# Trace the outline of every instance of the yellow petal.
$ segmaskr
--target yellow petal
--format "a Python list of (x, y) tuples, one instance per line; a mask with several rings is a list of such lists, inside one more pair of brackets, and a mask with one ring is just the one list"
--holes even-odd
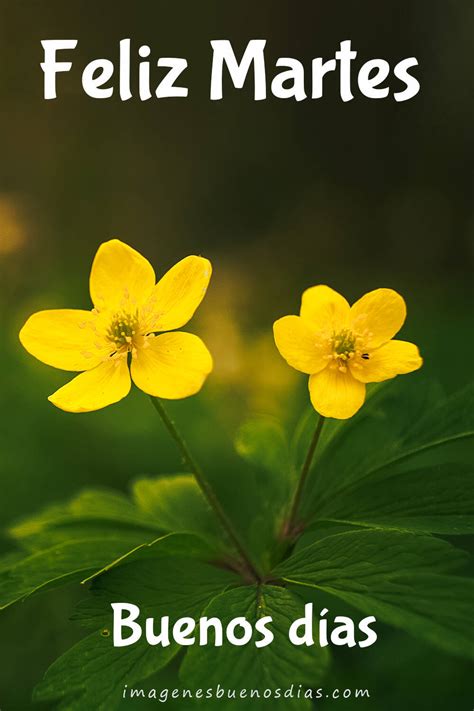
[(213, 365), (210, 353), (200, 338), (192, 334), (181, 332), (171, 332), (152, 337), (147, 340), (147, 347), (138, 349), (134, 354), (131, 367), (132, 377), (135, 384), (146, 393), (160, 398), (175, 399), (187, 397), (196, 393), (200, 390)]
[(327, 366), (329, 352), (328, 345), (321, 342), (316, 333), (300, 316), (286, 316), (276, 321), (273, 326), (275, 342), (280, 353), (290, 366), (302, 372), (309, 374), (317, 373)]
[(28, 352), (41, 361), (51, 366), (70, 371), (78, 371), (89, 370), (99, 364), (110, 351), (112, 347), (97, 333), (95, 313), (89, 311), (68, 309), (40, 311), (30, 316), (21, 330), (19, 336), (21, 343)]
[(366, 345), (375, 348), (390, 340), (401, 329), (406, 317), (406, 306), (403, 297), (392, 289), (380, 288), (366, 294), (351, 306), (351, 317), (352, 327), (355, 332), (362, 335), (366, 332), (365, 341)]
[(375, 382), (380, 382), (394, 377), (400, 374), (405, 374), (416, 370), (420, 368), (423, 362), (416, 345), (408, 342), (397, 340), (392, 340), (378, 348), (367, 353), (368, 359), (357, 358), (357, 362), (353, 361), (350, 362), (351, 372), (356, 379), (364, 383)]
[(365, 385), (354, 379), (349, 371), (343, 373), (336, 369), (328, 367), (319, 373), (310, 377), (309, 386), (311, 401), (317, 412), (326, 417), (341, 419), (347, 419), (353, 416), (363, 404), (365, 399)]
[(128, 245), (115, 238), (100, 245), (93, 262), (90, 277), (90, 293), (94, 305), (99, 311), (106, 309), (113, 312), (122, 310), (132, 312), (141, 306), (148, 298), (155, 284), (155, 274), (152, 266), (145, 257)]
[(126, 356), (119, 358), (110, 358), (93, 369), (79, 375), (54, 393), (48, 398), (54, 405), (63, 410), (76, 413), (97, 410), (119, 401), (129, 393), (131, 385), (130, 376)]
[(148, 332), (173, 330), (181, 327), (189, 321), (204, 297), (211, 277), (212, 265), (208, 259), (192, 255), (185, 258), (173, 266), (160, 280), (156, 285), (148, 301), (142, 310), (142, 319), (149, 324)]
[(347, 326), (350, 311), (350, 307), (346, 299), (336, 291), (325, 285), (318, 285), (308, 289), (303, 293), (300, 314), (303, 319), (309, 323), (317, 331), (323, 331), (331, 333), (334, 331), (339, 331)]

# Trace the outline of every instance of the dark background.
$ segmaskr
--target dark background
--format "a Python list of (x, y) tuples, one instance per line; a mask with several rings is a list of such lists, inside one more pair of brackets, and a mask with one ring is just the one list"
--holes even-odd
[[(176, 470), (177, 458), (165, 439), (146, 398), (139, 393), (102, 412), (72, 417), (54, 409), (45, 398), (69, 378), (33, 360), (20, 349), (16, 334), (28, 314), (41, 308), (89, 307), (87, 283), (90, 264), (99, 243), (115, 235), (148, 256), (158, 275), (187, 253), (202, 253), (213, 261), (215, 271), (209, 294), (191, 328), (204, 337), (216, 357), (215, 372), (201, 395), (172, 408), (204, 462), (228, 466), (213, 433), (217, 420), (227, 436), (249, 412), (270, 411), (290, 420), (306, 399), (304, 380), (285, 367), (272, 344), (271, 325), (276, 317), (297, 311), (304, 287), (326, 282), (352, 299), (377, 286), (395, 287), (407, 298), (409, 317), (403, 335), (418, 342), (425, 357), (425, 370), (452, 392), (472, 375), (472, 163), (472, 39), (474, 6), (460, 1), (297, 3), (283, 0), (254, 2), (79, 2), (0, 0), (0, 299), (1, 329), (0, 414), (0, 525), (4, 528), (19, 517), (53, 501), (64, 499), (86, 485), (107, 485), (124, 489), (135, 476)], [(354, 69), (370, 58), (383, 57), (393, 65), (405, 57), (417, 56), (421, 93), (408, 102), (365, 99), (357, 90), (354, 70), (354, 101), (340, 101), (337, 74), (327, 76), (324, 99), (253, 101), (253, 81), (241, 92), (226, 84), (223, 102), (209, 101), (211, 39), (230, 39), (238, 55), (252, 38), (267, 38), (267, 73), (270, 85), (276, 57), (292, 56), (305, 62), (309, 94), (311, 58), (332, 58), (341, 41), (348, 38), (359, 53)], [(388, 631), (372, 651), (341, 654), (333, 672), (335, 685), (370, 687), (378, 697), (358, 709), (468, 709), (468, 669), (463, 662), (422, 646), (408, 636)], [(29, 709), (31, 690), (46, 668), (80, 633), (67, 619), (79, 592), (75, 589), (33, 599), (3, 614), (1, 622), (0, 708), (4, 711)], [(93, 100), (82, 92), (81, 71), (87, 62), (102, 56), (118, 62), (118, 42), (130, 36), (135, 53), (141, 44), (150, 44), (155, 62), (160, 56), (186, 56), (190, 67), (182, 78), (190, 90), (187, 100)], [(58, 100), (44, 102), (41, 39), (78, 38), (71, 73), (58, 76)]]

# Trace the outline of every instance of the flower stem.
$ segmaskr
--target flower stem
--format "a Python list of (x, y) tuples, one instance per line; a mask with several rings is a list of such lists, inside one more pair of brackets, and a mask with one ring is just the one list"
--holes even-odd
[(256, 582), (261, 582), (262, 577), (254, 565), (241, 540), (233, 524), (222, 507), (211, 485), (200, 467), (194, 459), (188, 447), (165, 408), (161, 400), (158, 398), (151, 396), (151, 401), (162, 420), (167, 430), (177, 445), (189, 472), (193, 475), (203, 494), (219, 519), (221, 524), (240, 555), (245, 566), (248, 572)]
[(324, 416), (320, 415), (312, 438), (302, 467), (298, 483), (291, 504), (290, 513), (283, 531), (284, 536), (291, 538), (295, 533), (297, 529), (296, 522), (302, 495), (307, 478), (320, 437), (325, 420)]

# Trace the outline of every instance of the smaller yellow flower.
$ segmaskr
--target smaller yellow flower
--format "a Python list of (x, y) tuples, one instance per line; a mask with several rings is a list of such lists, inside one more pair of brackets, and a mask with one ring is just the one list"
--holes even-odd
[(100, 245), (93, 262), (90, 277), (90, 295), (94, 307), (91, 311), (67, 309), (41, 311), (32, 315), (20, 331), (19, 339), (28, 352), (46, 364), (66, 371), (84, 371), (48, 398), (55, 406), (70, 412), (86, 412), (103, 408), (124, 398), (130, 392), (131, 380), (144, 392), (160, 398), (177, 399), (192, 395), (200, 390), (213, 365), (210, 353), (200, 338), (188, 333), (176, 331), (189, 321), (205, 295), (212, 272), (211, 262), (201, 257), (189, 256), (177, 263), (156, 283), (153, 267), (140, 253), (121, 241), (114, 239)]
[(366, 383), (383, 381), (419, 369), (423, 362), (416, 345), (400, 340), (391, 340), (403, 325), (406, 317), (406, 306), (403, 298), (394, 290), (382, 288), (367, 293), (350, 307), (345, 298), (327, 286), (319, 285), (308, 289), (303, 293), (300, 316), (286, 316), (274, 322), (274, 336), (278, 350), (291, 367), (310, 375), (309, 386), (311, 401), (315, 409), (323, 416), (339, 419), (351, 418), (365, 402)]

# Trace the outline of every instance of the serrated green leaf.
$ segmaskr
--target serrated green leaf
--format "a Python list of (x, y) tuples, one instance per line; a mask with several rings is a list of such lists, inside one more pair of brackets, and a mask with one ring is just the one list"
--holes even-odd
[[(118, 558), (111, 561), (105, 566), (97, 570), (91, 575), (84, 579), (83, 583), (90, 581), (120, 565), (137, 561), (157, 559), (170, 556), (184, 556), (205, 562), (214, 561), (218, 558), (214, 549), (204, 540), (193, 534), (183, 533), (170, 533), (153, 540), (148, 543), (141, 544), (126, 552)], [(225, 564), (224, 558), (221, 565)]]
[[(338, 430), (322, 450), (317, 453), (316, 460), (308, 482), (301, 510), (303, 520), (311, 521), (337, 499), (349, 498), (360, 487), (387, 477), (417, 469), (435, 469), (441, 465), (463, 465), (472, 460), (472, 442), (474, 438), (474, 428), (470, 417), (465, 416), (472, 403), (472, 387), (446, 400), (441, 398), (438, 388), (428, 383), (419, 375), (389, 384), (377, 391), (360, 413)], [(440, 435), (439, 422), (446, 423), (446, 435)]]
[(104, 536), (95, 539), (89, 537), (82, 540), (64, 541), (53, 547), (24, 556), (15, 556), (7, 567), (0, 569), (0, 610), (37, 592), (80, 580), (86, 575), (95, 571), (138, 545), (143, 539), (143, 534), (130, 534), (116, 535), (109, 538)]
[(225, 548), (225, 539), (220, 528), (215, 514), (210, 508), (193, 476), (186, 474), (164, 476), (140, 479), (134, 483), (132, 493), (134, 501), (138, 509), (155, 522), (156, 526), (163, 531), (172, 532), (194, 532), (217, 544), (217, 548)]
[(171, 618), (194, 614), (195, 610), (202, 609), (212, 597), (230, 585), (235, 584), (240, 580), (235, 574), (229, 571), (191, 558), (184, 555), (170, 555), (170, 550), (162, 547), (162, 556), (156, 551), (157, 557), (145, 559), (133, 560), (98, 577), (93, 582), (90, 595), (79, 603), (72, 618), (79, 621), (85, 626), (98, 628), (110, 624), (111, 612), (110, 603), (117, 601), (134, 603), (140, 607), (143, 618), (147, 616), (160, 617), (168, 614)]
[(384, 470), (376, 479), (324, 502), (321, 506), (320, 515), (322, 519), (341, 523), (352, 523), (364, 526), (382, 527), (452, 535), (474, 533), (474, 483), (473, 468), (457, 464), (445, 464), (437, 467), (423, 468), (401, 473), (395, 472), (390, 475)]
[[(428, 408), (436, 407), (440, 400), (441, 394), (436, 384), (427, 383), (421, 373), (405, 379), (396, 379), (383, 384), (375, 390), (359, 412), (352, 419), (335, 423), (327, 422), (323, 429), (323, 447), (317, 449), (312, 471), (308, 482), (306, 507), (310, 509), (321, 496), (331, 498), (333, 493), (365, 476), (368, 471), (391, 458), (392, 454), (398, 452), (402, 443), (414, 425)], [(330, 429), (330, 437), (327, 433), (328, 425)]]
[[(213, 551), (204, 541), (190, 535), (185, 539), (186, 553), (201, 558), (217, 558), (220, 552), (225, 553), (225, 538), (220, 534), (205, 501), (196, 486), (190, 486), (189, 477), (185, 478), (184, 489), (173, 485), (181, 476), (160, 479), (148, 479), (138, 483), (135, 502), (118, 492), (102, 490), (86, 490), (65, 504), (52, 506), (34, 516), (29, 517), (10, 529), (10, 534), (29, 552), (25, 555), (15, 554), (15, 564), (0, 566), (0, 607), (9, 605), (37, 591), (67, 584), (76, 580), (87, 580), (103, 570), (119, 564), (130, 555), (148, 555), (148, 545), (163, 537), (162, 534), (175, 524), (177, 530), (185, 528), (185, 509), (190, 513), (191, 527), (199, 530), (215, 543)], [(192, 494), (181, 499), (180, 494), (187, 492)]]
[(139, 479), (133, 486), (131, 499), (118, 492), (103, 490), (85, 490), (65, 504), (52, 506), (15, 524), (8, 532), (27, 550), (40, 550), (66, 541), (91, 536), (95, 537), (142, 531), (142, 542), (146, 542), (160, 533), (177, 532), (195, 532), (214, 544), (217, 550), (227, 551), (230, 547), (220, 528), (214, 512), (209, 507), (193, 477), (186, 474)]
[(328, 520), (318, 520), (304, 531), (300, 537), (296, 540), (293, 551), (296, 552), (316, 542), (337, 534), (342, 533), (359, 530), (366, 528), (367, 526), (362, 527), (357, 524), (350, 522), (343, 522)]
[(75, 538), (79, 533), (94, 529), (105, 534), (110, 530), (115, 531), (122, 529), (143, 530), (146, 538), (150, 538), (150, 531), (158, 532), (161, 530), (151, 516), (138, 508), (125, 495), (111, 490), (97, 489), (88, 489), (81, 492), (71, 500), (62, 504), (55, 504), (32, 516), (27, 517), (10, 528), (9, 534), (27, 548), (41, 548), (49, 542), (55, 543), (68, 538)]
[(451, 653), (474, 656), (469, 626), (474, 598), (474, 581), (448, 574), (465, 562), (466, 555), (443, 541), (427, 536), (392, 531), (362, 530), (327, 537), (297, 552), (279, 566), (273, 573), (289, 584), (327, 592), (351, 604), (365, 613), (402, 629)]
[[(300, 684), (314, 688), (323, 680), (328, 664), (328, 652), (317, 643), (311, 647), (296, 647), (289, 641), (288, 630), (294, 620), (304, 615), (304, 605), (298, 597), (284, 588), (267, 585), (260, 588), (240, 587), (221, 594), (209, 603), (203, 614), (208, 617), (216, 617), (226, 626), (234, 617), (245, 617), (253, 626), (259, 618), (269, 615), (273, 621), (267, 626), (274, 633), (274, 640), (267, 646), (258, 648), (251, 642), (244, 646), (234, 646), (226, 641), (217, 653), (213, 645), (191, 647), (185, 657), (180, 674), (183, 684), (194, 688), (223, 685), (230, 689), (255, 688), (263, 690), (267, 688), (274, 690)], [(279, 701), (271, 699), (271, 708), (311, 708), (307, 704), (294, 700)]]
[(132, 685), (148, 677), (167, 664), (179, 651), (175, 644), (168, 647), (151, 647), (141, 640), (135, 645), (119, 648), (113, 647), (112, 637), (100, 631), (94, 632), (74, 646), (50, 666), (43, 680), (35, 689), (33, 696), (34, 701), (55, 703), (55, 708), (71, 711), (111, 711), (120, 707), (125, 684)]
[(124, 685), (130, 685), (147, 678), (168, 663), (180, 648), (173, 642), (167, 647), (149, 645), (144, 637), (134, 645), (118, 648), (113, 646), (111, 602), (130, 602), (141, 607), (139, 620), (143, 628), (146, 617), (153, 617), (159, 622), (161, 617), (169, 616), (171, 621), (184, 616), (198, 617), (211, 599), (236, 581), (236, 577), (230, 572), (181, 556), (164, 556), (160, 558), (130, 562), (103, 575), (94, 581), (91, 595), (79, 605), (75, 617), (85, 625), (98, 629), (70, 650), (52, 665), (35, 691), (35, 700), (62, 702), (63, 707), (71, 711), (110, 711), (120, 707)]
[(443, 441), (453, 438), (461, 438), (474, 435), (474, 384), (471, 383), (448, 398), (438, 399), (437, 407), (425, 408), (422, 416), (410, 429), (406, 436), (405, 441), (407, 445), (420, 446)]

